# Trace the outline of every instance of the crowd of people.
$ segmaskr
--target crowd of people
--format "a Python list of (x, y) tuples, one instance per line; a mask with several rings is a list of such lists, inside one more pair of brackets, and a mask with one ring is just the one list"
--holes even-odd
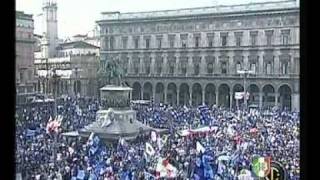
[[(48, 133), (46, 128), (49, 119), (53, 117), (53, 104), (42, 103), (19, 107), (16, 111), (16, 171), (20, 173), (24, 179), (103, 179), (158, 179), (157, 165), (160, 158), (167, 160), (177, 170), (175, 179), (237, 179), (241, 170), (245, 169), (253, 172), (252, 159), (257, 156), (262, 157), (270, 157), (274, 161), (280, 162), (286, 170), (288, 179), (299, 180), (299, 144), (299, 112), (275, 109), (231, 110), (215, 106), (183, 107), (175, 107), (163, 104), (135, 105), (131, 108), (136, 109), (138, 120), (152, 127), (169, 129), (169, 134), (157, 134), (157, 138), (164, 140), (160, 143), (148, 134), (140, 135), (132, 143), (121, 140), (115, 144), (107, 144), (99, 139), (99, 137), (85, 139), (78, 137), (67, 137), (61, 134), (65, 132), (75, 131), (95, 121), (96, 112), (103, 106), (99, 100), (79, 98), (75, 99), (68, 97), (57, 102), (57, 114), (64, 118), (57, 133)], [(207, 126), (215, 130), (204, 133), (193, 133), (183, 137), (179, 132), (182, 130), (197, 128)], [(146, 144), (150, 145), (154, 152), (148, 152)], [(204, 150), (198, 151), (197, 144), (201, 144)]]

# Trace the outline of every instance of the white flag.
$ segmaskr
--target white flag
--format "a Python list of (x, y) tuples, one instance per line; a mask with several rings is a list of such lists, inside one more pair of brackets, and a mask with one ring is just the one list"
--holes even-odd
[(154, 142), (158, 141), (157, 140), (157, 135), (155, 131), (152, 131), (151, 134), (151, 140)]
[(146, 150), (145, 150), (148, 155), (153, 156), (155, 154), (155, 150), (154, 149), (150, 143), (146, 142)]
[(204, 153), (205, 151), (205, 149), (200, 142), (197, 141), (196, 145), (196, 149), (197, 153)]

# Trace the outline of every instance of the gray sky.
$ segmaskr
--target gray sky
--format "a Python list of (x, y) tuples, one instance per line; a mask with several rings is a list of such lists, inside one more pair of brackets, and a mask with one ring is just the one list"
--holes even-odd
[[(94, 28), (95, 22), (100, 16), (100, 13), (104, 11), (136, 12), (143, 11), (162, 10), (171, 9), (186, 8), (218, 5), (243, 4), (251, 2), (256, 2), (275, 1), (277, 0), (57, 0), (58, 6), (58, 34), (59, 38), (63, 38), (77, 34), (85, 34)], [(42, 34), (41, 20), (41, 16), (37, 16), (42, 12), (42, 0), (16, 0), (16, 10), (23, 11), (26, 13), (34, 15), (35, 27), (35, 34)]]

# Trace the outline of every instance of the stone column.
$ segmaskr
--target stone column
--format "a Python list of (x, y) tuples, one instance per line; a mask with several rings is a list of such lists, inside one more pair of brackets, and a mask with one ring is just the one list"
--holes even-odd
[(300, 112), (300, 97), (299, 93), (293, 93), (291, 96), (291, 102), (292, 102), (291, 106), (291, 110), (295, 110)]
[(259, 108), (262, 108), (263, 104), (263, 92), (259, 92)]
[(128, 63), (128, 74), (133, 74), (133, 59), (131, 54), (129, 54)]
[(233, 92), (231, 90), (229, 95), (230, 103), (230, 109), (232, 109), (233, 97)]
[(276, 55), (274, 57), (274, 73), (275, 75), (279, 75), (280, 71), (279, 72), (280, 68), (280, 64), (279, 57), (280, 56)]
[(179, 105), (179, 96), (180, 90), (178, 85), (177, 88), (177, 95), (176, 99), (177, 101), (177, 105)]
[(144, 74), (145, 72), (144, 63), (144, 59), (145, 61), (144, 57), (141, 58), (140, 56), (140, 67), (139, 74)]
[(167, 104), (167, 88), (165, 86), (164, 91), (164, 103)]
[(194, 72), (193, 63), (193, 57), (188, 55), (187, 58), (187, 74), (186, 72), (187, 76), (193, 76)]
[(176, 75), (180, 73), (179, 70), (179, 65), (181, 61), (180, 60), (180, 56), (178, 55), (179, 56), (175, 56), (175, 66), (174, 70), (175, 68), (173, 75)]
[(169, 69), (168, 71), (169, 68), (168, 67), (168, 58), (166, 54), (163, 58), (163, 61), (161, 74), (168, 74)]
[(219, 92), (218, 88), (215, 89), (216, 93), (215, 92), (216, 95), (216, 105), (219, 106)]
[(192, 88), (190, 89), (189, 98), (189, 105), (192, 106)]
[(141, 91), (140, 99), (143, 100), (144, 99), (143, 96), (144, 92), (144, 88), (142, 84)]
[(278, 106), (278, 101), (279, 93), (275, 92), (277, 93), (274, 93), (275, 95), (274, 94), (275, 98), (275, 106)]
[(263, 61), (263, 56), (261, 55), (258, 56), (259, 68), (259, 74), (264, 74)]
[(202, 91), (202, 105), (206, 104), (205, 103), (205, 88), (203, 88)]
[(156, 87), (154, 85), (152, 89), (153, 93), (153, 97), (152, 97), (154, 102), (156, 102)]
[(201, 57), (200, 66), (199, 64), (200, 68), (200, 74), (199, 72), (200, 76), (205, 76), (207, 73), (206, 66), (206, 62), (205, 57), (203, 54)]
[(151, 55), (151, 61), (150, 70), (150, 74), (152, 74), (152, 75), (156, 73), (155, 64), (155, 56), (153, 55)]
[[(244, 66), (243, 64), (244, 68), (249, 70), (250, 68), (248, 61), (248, 57), (249, 56), (245, 55), (243, 57)], [(237, 72), (236, 71), (236, 73), (237, 73)]]
[(132, 91), (130, 91), (129, 94), (129, 100), (132, 100)]

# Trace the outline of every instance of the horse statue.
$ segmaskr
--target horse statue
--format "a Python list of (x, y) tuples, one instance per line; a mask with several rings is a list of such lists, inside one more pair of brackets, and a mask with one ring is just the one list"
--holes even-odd
[(99, 72), (102, 76), (103, 77), (107, 79), (107, 83), (116, 85), (121, 86), (122, 84), (123, 70), (119, 62), (116, 60), (112, 58), (112, 59), (106, 61), (105, 65), (99, 70)]

